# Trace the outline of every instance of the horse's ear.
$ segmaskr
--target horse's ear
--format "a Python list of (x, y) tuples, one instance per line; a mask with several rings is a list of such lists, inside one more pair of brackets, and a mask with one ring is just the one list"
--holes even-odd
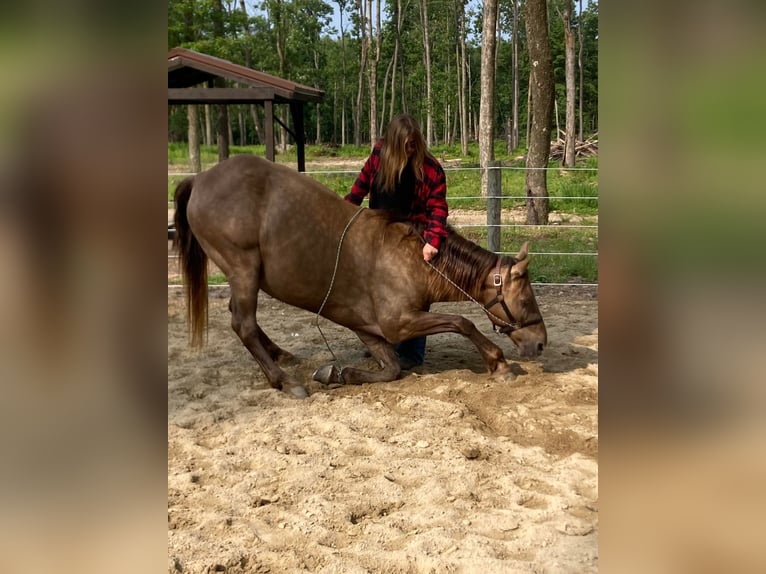
[(528, 265), (531, 259), (524, 259), (519, 261), (512, 266), (511, 271), (511, 277), (521, 276), (525, 273)]
[(517, 261), (519, 261), (523, 260), (527, 257), (528, 251), (528, 242), (526, 242), (525, 241), (516, 257)]

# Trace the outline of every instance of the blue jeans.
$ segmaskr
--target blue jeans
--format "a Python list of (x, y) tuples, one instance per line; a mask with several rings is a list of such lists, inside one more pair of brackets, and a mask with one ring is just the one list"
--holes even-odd
[(426, 336), (425, 336), (407, 340), (395, 345), (395, 349), (401, 360), (402, 359), (410, 359), (419, 365), (423, 363), (425, 354), (426, 344)]

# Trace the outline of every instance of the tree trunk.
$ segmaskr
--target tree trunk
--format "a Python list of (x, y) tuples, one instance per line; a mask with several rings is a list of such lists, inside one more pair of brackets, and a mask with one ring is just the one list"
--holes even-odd
[[(224, 160), (230, 156), (230, 146), (234, 143), (233, 134), (231, 116), (229, 112), (228, 105), (224, 106), (225, 114), (225, 132), (226, 136), (223, 145), (224, 150), (223, 154)], [(221, 141), (219, 137), (219, 159), (221, 156)]]
[(481, 175), (481, 195), (486, 199), (488, 190), (488, 170), (490, 165), (494, 160), (494, 116), (496, 35), (498, 4), (497, 0), (484, 0), (483, 11), (483, 22), (481, 42), (481, 86), (479, 132), (479, 144)]
[(384, 79), (383, 87), (381, 91), (382, 94), (381, 111), (379, 119), (378, 132), (379, 134), (383, 134), (385, 129), (385, 117), (386, 99), (388, 91), (388, 85), (389, 79), (393, 65), (393, 60), (389, 60), (386, 70), (386, 73)]
[[(316, 110), (316, 132), (315, 143), (319, 146), (321, 143), (321, 123), (320, 119), (321, 113), (321, 107), (319, 103), (317, 103), (315, 108)], [(315, 48), (314, 53), (314, 58), (315, 70), (318, 78), (320, 72), (319, 53)], [(314, 86), (318, 90), (319, 86), (315, 79)], [(318, 37), (315, 42), (318, 44)]]
[[(212, 117), (212, 106), (208, 104), (204, 104), (205, 120), (205, 135), (204, 144), (208, 146), (212, 145), (213, 138)], [(212, 87), (212, 82), (211, 84), (207, 87)]]
[(321, 145), (321, 123), (320, 119), (321, 113), (321, 108), (319, 103), (316, 104), (316, 132), (315, 145)]
[(582, 61), (583, 53), (582, 26), (582, 0), (579, 0), (578, 34), (578, 58), (579, 80), (579, 141), (584, 141), (583, 128), (583, 65)]
[(547, 168), (551, 139), (550, 130), (553, 107), (554, 80), (551, 53), (548, 36), (547, 5), (546, 0), (526, 0), (526, 26), (531, 74), (530, 78), (532, 106), (530, 137), (526, 166), (527, 224), (547, 224), (549, 207), (547, 184)]
[(370, 145), (373, 146), (378, 138), (378, 107), (377, 102), (378, 86), (377, 71), (380, 58), (381, 42), (380, 9), (380, 0), (375, 3), (375, 22), (373, 28), (372, 8), (373, 10), (373, 0), (367, 0), (369, 18), (368, 21), (368, 28), (371, 48), (374, 37), (374, 49), (370, 61), (368, 79), (369, 79), (370, 115)]
[(187, 106), (188, 124), (188, 147), (191, 169), (195, 174), (201, 172), (200, 140), (199, 109), (197, 104), (191, 104)]
[(256, 133), (257, 139), (257, 143), (264, 144), (265, 140), (262, 130), (261, 121), (259, 111), (259, 106), (256, 104), (251, 104), (250, 106), (251, 116), (254, 124), (254, 128)]
[(345, 0), (337, 1), (339, 9), (339, 19), (341, 35), (341, 54), (342, 66), (341, 89), (341, 146), (346, 146), (346, 98), (347, 94), (346, 79), (346, 47), (345, 42), (344, 13), (346, 4)]
[[(277, 0), (270, 5), (269, 17), (273, 26), (275, 37), (275, 47), (277, 54), (278, 61), (279, 77), (283, 78), (287, 78), (287, 37), (289, 33), (283, 0)], [(279, 149), (284, 152), (286, 149), (286, 142), (287, 136), (285, 130), (281, 124), (277, 126), (278, 131)], [(281, 110), (275, 115), (279, 116), (282, 123), (286, 124), (286, 116), (285, 111)]]
[(424, 64), (426, 75), (426, 124), (425, 129), (426, 143), (427, 147), (431, 147), (433, 140), (433, 116), (432, 95), (431, 72), (430, 40), (429, 35), (429, 22), (427, 4), (427, 0), (420, 0), (420, 10), (423, 35), (424, 57)]
[(467, 126), (469, 139), (475, 139), (476, 131), (475, 132), (476, 124), (475, 115), (472, 106), (472, 92), (473, 80), (470, 63), (468, 63), (467, 66), (468, 79), (467, 106), (468, 124)]
[(575, 166), (575, 144), (576, 140), (575, 121), (575, 104), (576, 94), (575, 71), (575, 38), (572, 24), (573, 0), (566, 0), (566, 5), (563, 14), (565, 45), (565, 70), (566, 90), (565, 143), (562, 165), (570, 168)]
[(518, 103), (519, 95), (519, 64), (518, 60), (519, 44), (519, 13), (518, 0), (513, 0), (512, 33), (512, 81), (513, 85), (511, 146), (512, 150), (519, 148), (519, 107)]
[(218, 105), (218, 114), (216, 131), (218, 151), (218, 161), (220, 162), (229, 157), (229, 119), (228, 110), (226, 105)]
[(245, 116), (241, 106), (238, 106), (238, 120), (240, 140), (240, 146), (246, 146), (246, 127)]
[(401, 40), (401, 30), (403, 22), (403, 16), (401, 0), (397, 0), (395, 9), (396, 11), (396, 30), (394, 50), (392, 61), (391, 97), (390, 107), (388, 119), (389, 123), (395, 114), (396, 88), (396, 68), (398, 63)]
[(358, 87), (356, 101), (356, 107), (354, 111), (354, 145), (361, 146), (361, 127), (362, 99), (364, 88), (364, 80), (366, 75), (368, 46), (366, 7), (365, 0), (357, 0), (357, 5), (360, 21), (360, 43), (361, 59), (358, 80)]
[[(229, 157), (230, 133), (230, 128), (228, 106), (224, 104), (218, 106), (218, 119), (216, 127), (218, 150), (218, 158), (219, 162)], [(225, 15), (222, 0), (216, 0), (213, 5), (213, 13), (212, 15), (214, 31), (217, 37), (224, 38), (224, 19)], [(226, 87), (225, 79), (218, 77), (214, 79), (215, 87), (222, 88)]]
[(459, 82), (458, 93), (459, 115), (461, 146), (461, 154), (465, 157), (468, 153), (468, 115), (466, 99), (467, 98), (466, 87), (466, 71), (465, 38), (466, 34), (465, 27), (465, 4), (461, 2), (458, 14), (458, 27), (459, 39), (457, 44), (458, 54), (457, 56), (459, 68)]
[(530, 141), (530, 136), (532, 113), (532, 76), (531, 71), (528, 78), (528, 89), (527, 104), (526, 127), (526, 143), (527, 149), (529, 149)]

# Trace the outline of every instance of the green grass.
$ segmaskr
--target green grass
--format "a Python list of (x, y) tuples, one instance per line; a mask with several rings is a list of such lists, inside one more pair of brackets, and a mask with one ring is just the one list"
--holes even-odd
[[(592, 283), (598, 282), (598, 272), (597, 257), (593, 255), (545, 255), (545, 253), (596, 253), (598, 238), (596, 229), (571, 229), (552, 225), (542, 228), (509, 227), (501, 229), (500, 251), (514, 256), (525, 241), (529, 241), (529, 249), (533, 261), (528, 268), (532, 282), (553, 283), (581, 282)], [(487, 228), (471, 228), (459, 228), (460, 234), (487, 249)]]
[[(228, 284), (227, 278), (223, 274), (215, 273), (208, 276), (208, 285), (224, 285)], [(182, 284), (182, 280), (179, 276), (178, 278), (172, 279), (168, 281), (168, 284), (173, 285), (178, 285)]]

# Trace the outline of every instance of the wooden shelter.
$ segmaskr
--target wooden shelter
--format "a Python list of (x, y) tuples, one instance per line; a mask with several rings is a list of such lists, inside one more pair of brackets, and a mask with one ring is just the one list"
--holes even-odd
[[(278, 123), (293, 136), (297, 150), (298, 171), (305, 171), (304, 104), (312, 102), (320, 102), (324, 96), (323, 91), (264, 73), (218, 58), (187, 49), (175, 48), (168, 53), (168, 104), (180, 105), (189, 104), (239, 104), (246, 103), (263, 105), (265, 118), (264, 125), (267, 160), (275, 161), (274, 122)], [(288, 104), (291, 113), (293, 130), (284, 125), (274, 113), (274, 104)], [(240, 87), (212, 87), (217, 82), (233, 83)]]

